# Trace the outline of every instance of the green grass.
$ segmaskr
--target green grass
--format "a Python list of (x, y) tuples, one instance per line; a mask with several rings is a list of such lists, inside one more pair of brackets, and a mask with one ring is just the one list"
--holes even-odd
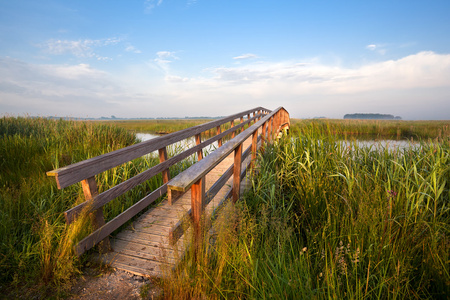
[[(135, 135), (122, 128), (102, 123), (55, 120), (41, 118), (3, 117), (0, 121), (0, 285), (2, 289), (10, 289), (28, 287), (32, 293), (37, 289), (44, 294), (55, 290), (64, 290), (64, 284), (69, 283), (74, 274), (78, 274), (82, 262), (73, 255), (73, 245), (90, 231), (90, 219), (84, 214), (80, 220), (69, 227), (65, 222), (63, 212), (84, 201), (81, 185), (77, 184), (58, 191), (54, 178), (46, 176), (45, 172), (131, 145), (137, 142)], [(98, 175), (96, 181), (101, 192), (145, 170), (159, 162), (155, 155), (134, 160)], [(104, 206), (105, 221), (110, 220), (138, 201), (150, 191), (162, 184), (161, 176), (157, 176)], [(172, 176), (189, 166), (192, 162), (192, 157), (170, 168)], [(170, 157), (176, 153), (168, 153)]]
[(258, 174), (254, 176), (252, 188), (236, 206), (228, 205), (220, 217), (214, 235), (205, 234), (204, 246), (196, 258), (191, 251), (186, 260), (172, 276), (162, 283), (167, 298), (187, 299), (192, 298), (304, 299), (363, 299), (445, 299), (450, 292), (450, 146), (448, 141), (440, 143), (423, 143), (421, 147), (395, 151), (384, 149), (376, 151), (372, 148), (355, 145), (348, 147), (331, 135), (323, 135), (317, 132), (315, 127), (309, 127), (302, 136), (288, 136), (267, 149), (260, 158)]

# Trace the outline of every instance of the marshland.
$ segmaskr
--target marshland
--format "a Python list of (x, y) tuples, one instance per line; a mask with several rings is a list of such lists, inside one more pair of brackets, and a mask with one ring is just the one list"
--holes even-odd
[[(182, 264), (165, 279), (157, 281), (167, 298), (271, 298), (395, 298), (445, 298), (450, 292), (450, 121), (293, 120), (290, 133), (266, 148), (260, 155), (251, 179), (253, 184), (236, 205), (227, 205), (218, 217), (214, 233), (205, 232), (203, 250), (195, 255), (188, 251)], [(8, 291), (26, 288), (29, 293), (55, 294), (63, 297), (73, 278), (80, 275), (86, 262), (86, 257), (76, 258), (71, 247), (89, 228), (89, 220), (69, 226), (65, 224), (63, 212), (83, 200), (82, 190), (76, 185), (59, 191), (53, 179), (47, 177), (44, 172), (137, 143), (136, 133), (174, 132), (209, 120), (186, 122), (163, 120), (106, 122), (51, 120), (42, 118), (4, 117), (0, 119), (0, 250), (1, 286)], [(156, 157), (146, 156), (104, 173), (97, 179), (100, 190), (105, 190), (159, 162)], [(104, 209), (106, 220), (118, 214), (161, 183), (158, 177), (108, 204)], [(401, 139), (417, 143), (420, 147), (406, 147), (393, 151), (387, 148), (376, 148), (358, 143), (357, 139)], [(179, 173), (195, 161), (189, 159), (170, 169), (173, 174)]]

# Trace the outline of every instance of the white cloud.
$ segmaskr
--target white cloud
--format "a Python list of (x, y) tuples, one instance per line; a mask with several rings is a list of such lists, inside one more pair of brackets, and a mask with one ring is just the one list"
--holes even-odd
[(146, 13), (151, 13), (155, 7), (160, 6), (162, 4), (163, 0), (145, 0), (144, 3), (145, 14)]
[(169, 64), (174, 61), (172, 60), (176, 60), (180, 59), (175, 55), (175, 52), (167, 51), (160, 51), (156, 53), (156, 57), (157, 56), (154, 60), (154, 61), (160, 69), (161, 69), (167, 74), (169, 71)]
[(139, 54), (142, 53), (139, 49), (137, 49), (133, 46), (132, 45), (128, 45), (125, 49), (125, 51)]
[(258, 56), (254, 54), (248, 53), (247, 54), (243, 54), (239, 56), (233, 57), (234, 60), (238, 60), (253, 59), (258, 58)]
[(370, 44), (366, 46), (366, 50), (367, 49), (371, 51), (375, 51), (381, 55), (385, 55), (387, 52), (386, 45), (378, 44)]
[(44, 49), (44, 51), (50, 54), (57, 55), (71, 54), (77, 57), (84, 58), (96, 58), (99, 60), (110, 60), (110, 58), (102, 56), (96, 53), (95, 49), (97, 48), (109, 46), (117, 44), (122, 41), (118, 38), (106, 38), (108, 39), (91, 40), (93, 39), (77, 40), (61, 40), (51, 39), (44, 43), (39, 46)]

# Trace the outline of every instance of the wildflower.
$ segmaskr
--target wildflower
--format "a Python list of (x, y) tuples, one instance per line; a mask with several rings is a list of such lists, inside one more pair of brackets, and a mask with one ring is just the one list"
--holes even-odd
[(397, 196), (397, 192), (393, 190), (389, 190), (388, 193), (390, 198), (392, 198)]
[(301, 250), (304, 252), (308, 251), (307, 250), (307, 247), (305, 247)]

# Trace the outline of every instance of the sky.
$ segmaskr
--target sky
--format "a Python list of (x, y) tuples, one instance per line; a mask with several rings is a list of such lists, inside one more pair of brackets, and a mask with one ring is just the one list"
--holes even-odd
[(298, 0), (292, 1), (276, 0), (144, 0), (112, 1), (0, 0), (0, 115), (79, 117), (106, 117), (131, 118), (225, 116), (260, 106), (271, 109), (283, 106), (293, 118), (340, 118), (349, 113), (374, 113), (391, 114), (407, 120), (450, 119), (450, 0), (444, 0), (363, 0)]

